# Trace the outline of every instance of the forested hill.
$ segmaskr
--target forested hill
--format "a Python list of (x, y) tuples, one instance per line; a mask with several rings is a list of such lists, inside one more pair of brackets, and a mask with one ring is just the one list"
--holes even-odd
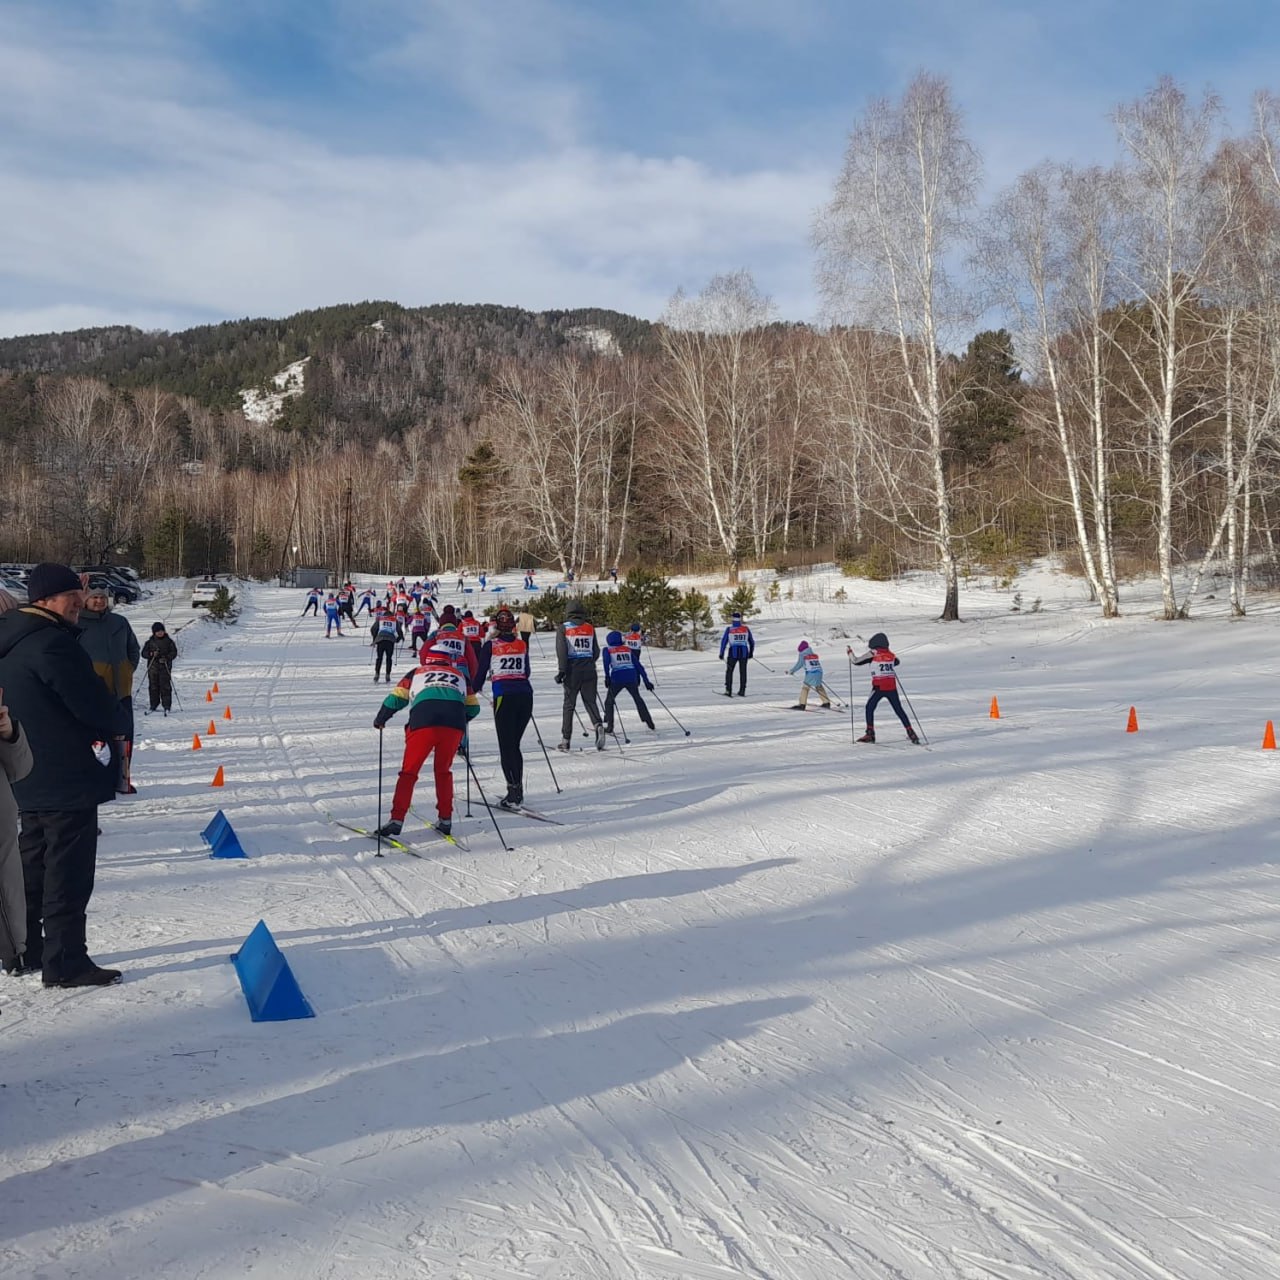
[(122, 388), (155, 387), (190, 398), (211, 409), (239, 409), (241, 390), (265, 386), (286, 364), (311, 356), (305, 396), (288, 404), (285, 427), (306, 430), (321, 416), (341, 414), (357, 433), (367, 437), (394, 436), (423, 418), (467, 420), (478, 407), (492, 367), (508, 356), (535, 362), (568, 346), (592, 346), (581, 330), (607, 330), (623, 354), (645, 353), (656, 347), (654, 326), (645, 320), (603, 309), (532, 312), (511, 306), (446, 304), (412, 309), (388, 301), (370, 301), (301, 312), (283, 319), (244, 319), (168, 333), (118, 326), (0, 340), (0, 374), (83, 374)]

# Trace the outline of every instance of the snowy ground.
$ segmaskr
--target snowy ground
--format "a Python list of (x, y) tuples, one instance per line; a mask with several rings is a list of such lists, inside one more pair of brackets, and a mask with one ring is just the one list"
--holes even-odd
[[(376, 813), (377, 701), (363, 639), (325, 640), (295, 591), (249, 588), (238, 625), (202, 621), (179, 634), (181, 716), (139, 719), (138, 796), (106, 808), (90, 949), (127, 976), (111, 990), (48, 993), (29, 980), (0, 980), (0, 1275), (19, 1277), (217, 1277), (716, 1278), (1231, 1279), (1280, 1274), (1280, 1085), (1276, 754), (1258, 749), (1267, 717), (1280, 718), (1275, 607), (1262, 600), (1247, 620), (1158, 624), (1144, 611), (1103, 624), (1073, 585), (1049, 578), (1019, 585), (1046, 610), (1011, 614), (1009, 592), (967, 592), (964, 625), (936, 625), (937, 584), (877, 585), (813, 575), (764, 613), (747, 699), (724, 700), (713, 655), (658, 652), (658, 692), (694, 734), (687, 739), (658, 707), (656, 741), (623, 706), (631, 747), (554, 756), (560, 796), (530, 735), (528, 800), (568, 825), (505, 818), (506, 853), (481, 816), (457, 822), (472, 851), (431, 843), (432, 859), (372, 858), (367, 842), (325, 821), (327, 811), (370, 825)], [(933, 749), (911, 748), (882, 707), (882, 745), (851, 747), (849, 717), (788, 711), (797, 682), (781, 674), (807, 634), (845, 697), (849, 670), (833, 629), (888, 632)], [(271, 925), (319, 1016), (310, 1021), (252, 1025), (228, 957), (260, 916)], [(211, 862), (197, 833), (224, 806), (252, 857)], [(539, 724), (550, 747), (558, 735), (558, 695), (547, 641), (535, 660)], [(473, 732), (480, 777), (491, 796), (500, 792), (488, 709)], [(131, 611), (142, 637), (155, 617), (191, 618), (178, 588)]]

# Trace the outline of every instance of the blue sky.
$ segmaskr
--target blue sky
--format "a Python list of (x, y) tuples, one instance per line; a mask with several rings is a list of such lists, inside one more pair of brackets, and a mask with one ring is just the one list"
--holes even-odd
[(121, 322), (162, 329), (382, 296), (413, 306), (438, 301), (493, 302), (539, 308), (598, 305), (655, 317), (677, 286), (695, 292), (715, 273), (747, 267), (787, 319), (812, 319), (818, 311), (808, 237), (813, 210), (829, 196), (849, 129), (871, 97), (897, 95), (919, 69), (949, 77), (994, 191), (1042, 159), (1108, 162), (1114, 155), (1108, 112), (1170, 73), (1195, 92), (1213, 86), (1240, 122), (1255, 89), (1280, 89), (1280, 6), (1273, 0), (1079, 0), (1075, 3), (999, 0), (452, 0), (0, 0), (0, 336)]

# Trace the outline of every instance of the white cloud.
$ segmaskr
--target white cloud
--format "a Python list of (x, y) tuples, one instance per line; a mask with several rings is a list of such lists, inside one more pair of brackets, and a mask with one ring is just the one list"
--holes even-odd
[[(811, 311), (807, 235), (811, 210), (824, 196), (830, 175), (801, 165), (730, 174), (682, 157), (647, 157), (572, 146), (547, 147), (519, 162), (441, 160), (428, 154), (346, 154), (292, 129), (269, 125), (217, 101), (216, 82), (196, 77), (198, 92), (181, 93), (182, 69), (164, 52), (101, 57), (93, 48), (8, 41), (0, 55), (0, 161), (6, 172), (0, 208), (9, 233), (0, 245), (0, 275), (19, 302), (0, 312), (3, 332), (31, 331), (32, 323), (129, 322), (151, 327), (172, 316), (274, 314), (340, 301), (382, 296), (412, 304), (440, 301), (491, 301), (534, 307), (601, 305), (656, 316), (677, 284), (698, 288), (712, 273), (747, 265), (779, 300)], [(95, 155), (69, 165), (64, 147), (88, 141)]]

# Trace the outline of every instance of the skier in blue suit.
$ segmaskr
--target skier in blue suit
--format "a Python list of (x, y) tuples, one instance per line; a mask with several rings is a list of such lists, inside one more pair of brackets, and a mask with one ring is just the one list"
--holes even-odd
[(625, 689), (631, 694), (643, 723), (651, 730), (657, 731), (648, 707), (637, 690), (641, 681), (650, 692), (654, 687), (637, 653), (625, 643), (622, 634), (616, 630), (608, 633), (603, 654), (603, 667), (607, 689), (604, 711), (605, 732), (613, 732), (614, 704), (618, 693)]
[(725, 628), (721, 641), (719, 655), (724, 661), (728, 652), (725, 676), (725, 697), (732, 696), (732, 681), (735, 665), (739, 672), (739, 696), (744, 698), (747, 678), (747, 663), (754, 654), (754, 638), (749, 627), (744, 623), (741, 612), (734, 612), (731, 617), (730, 625)]

